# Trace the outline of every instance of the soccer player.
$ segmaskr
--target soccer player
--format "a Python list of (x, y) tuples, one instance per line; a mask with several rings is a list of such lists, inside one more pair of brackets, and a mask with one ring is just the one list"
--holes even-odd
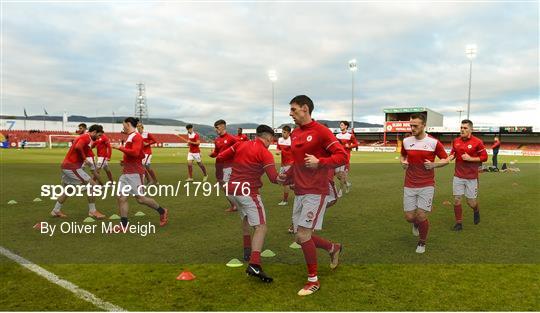
[(185, 126), (188, 132), (188, 142), (189, 150), (187, 158), (188, 166), (188, 178), (185, 180), (189, 182), (194, 180), (192, 177), (193, 173), (193, 161), (195, 160), (202, 171), (203, 175), (203, 182), (206, 182), (208, 178), (207, 174), (206, 169), (202, 161), (200, 153), (200, 138), (198, 133), (194, 132), (193, 125), (189, 124)]
[(112, 150), (110, 141), (108, 137), (104, 134), (102, 134), (101, 137), (93, 142), (92, 147), (96, 147), (97, 151), (97, 161), (96, 174), (95, 179), (101, 184), (103, 184), (100, 177), (100, 169), (104, 169), (107, 175), (109, 181), (113, 181), (112, 173), (108, 165), (112, 154)]
[[(215, 146), (213, 151), (210, 155), (210, 157), (215, 158), (219, 155), (219, 153), (225, 150), (237, 142), (237, 138), (229, 134), (226, 129), (226, 123), (222, 118), (214, 123), (214, 127), (216, 132), (218, 136), (214, 141)], [(217, 181), (223, 186), (224, 184), (228, 182), (231, 174), (232, 168), (230, 163), (225, 161), (216, 160), (215, 165), (216, 170), (215, 173)], [(225, 212), (236, 212), (237, 208), (233, 201), (231, 197), (227, 196), (227, 200), (228, 200), (231, 206)]]
[(249, 141), (249, 139), (247, 135), (243, 134), (243, 130), (242, 128), (238, 128), (237, 131), (237, 135), (236, 137), (237, 141)]
[(335, 169), (335, 171), (339, 181), (340, 181), (340, 189), (339, 194), (341, 194), (344, 189), (345, 193), (349, 193), (351, 184), (348, 180), (348, 173), (350, 169), (351, 150), (358, 146), (358, 142), (354, 134), (349, 132), (348, 129), (350, 125), (348, 121), (340, 121), (340, 132), (335, 136), (344, 147), (348, 155), (348, 160), (346, 164)]
[(329, 171), (347, 163), (347, 153), (330, 130), (312, 119), (311, 117), (314, 107), (312, 100), (303, 94), (293, 98), (290, 102), (290, 115), (297, 126), (291, 133), (291, 148), (294, 164), (286, 174), (279, 175), (281, 180), (293, 179), (294, 183), (295, 198), (293, 208), (293, 225), (296, 231), (295, 240), (301, 245), (308, 271), (308, 280), (304, 287), (297, 294), (301, 296), (311, 295), (321, 287), (317, 275), (317, 255), (316, 248), (325, 249), (330, 255), (330, 268), (335, 269), (339, 263), (339, 259), (342, 249), (342, 244), (334, 243), (313, 234), (313, 231), (322, 229), (322, 223), (327, 204)]
[[(143, 204), (157, 211), (160, 216), (160, 226), (165, 226), (168, 222), (168, 209), (162, 207), (152, 198), (144, 196), (141, 188), (144, 184), (144, 177), (145, 171), (142, 160), (145, 157), (143, 144), (144, 140), (140, 133), (136, 131), (139, 121), (137, 118), (129, 117), (123, 121), (123, 132), (128, 135), (124, 147), (117, 143), (112, 144), (112, 148), (117, 149), (124, 153), (122, 162), (123, 168), (123, 173), (119, 178), (119, 186), (130, 186), (129, 194), (135, 196), (136, 201), (140, 204)], [(117, 201), (121, 218), (121, 231), (127, 230), (128, 224), (128, 217), (129, 205), (127, 195), (120, 194)]]
[[(256, 130), (256, 138), (251, 141), (238, 142), (224, 151), (220, 152), (216, 159), (218, 161), (232, 163), (232, 173), (228, 185), (228, 191), (239, 210), (242, 221), (244, 252), (244, 260), (250, 262), (245, 271), (248, 275), (257, 277), (264, 282), (270, 283), (274, 280), (264, 272), (261, 266), (261, 252), (267, 230), (265, 209), (259, 191), (262, 186), (261, 176), (265, 173), (272, 183), (277, 183), (278, 176), (272, 155), (268, 150), (269, 145), (273, 143), (274, 133), (272, 128), (266, 125), (259, 125)], [(254, 228), (253, 237), (250, 236), (250, 227)]]
[[(413, 224), (413, 235), (419, 236), (419, 240), (417, 244), (416, 253), (424, 253), (429, 227), (428, 213), (432, 211), (432, 203), (435, 189), (434, 168), (445, 166), (450, 162), (442, 144), (436, 139), (427, 135), (425, 131), (426, 123), (426, 115), (419, 113), (415, 113), (410, 116), (410, 124), (412, 136), (405, 138), (402, 145), (400, 160), (402, 167), (406, 170), (404, 188), (404, 198), (403, 202), (405, 214), (405, 218), (408, 222)], [(435, 162), (435, 157), (439, 158), (441, 162)]]
[(81, 123), (78, 125), (78, 129), (75, 132), (76, 134), (81, 135), (87, 132), (87, 124), (83, 123)]
[[(279, 173), (282, 174), (287, 172), (290, 168), (293, 163), (293, 159), (291, 151), (291, 137), (290, 139), (291, 128), (287, 125), (282, 128), (282, 137), (278, 138), (277, 148), (278, 152), (276, 154), (281, 156), (281, 165)], [(282, 201), (277, 204), (283, 206), (288, 205), (288, 199), (290, 188), (288, 185), (283, 185), (283, 197)]]
[(498, 170), (498, 155), (501, 143), (499, 138), (500, 137), (496, 136), (494, 137), (494, 141), (491, 148), (492, 150), (492, 162), (494, 167)]
[[(93, 140), (98, 140), (103, 133), (103, 129), (101, 125), (92, 125), (87, 133), (85, 132), (75, 139), (72, 145), (68, 151), (61, 165), (62, 173), (62, 183), (64, 186), (69, 185), (96, 185), (96, 183), (83, 169), (83, 165), (87, 157), (91, 151), (91, 145)], [(67, 195), (63, 194), (58, 198), (53, 210), (51, 212), (51, 216), (63, 218), (67, 217), (61, 210), (62, 206), (68, 197)], [(99, 219), (106, 217), (96, 209), (94, 196), (87, 196), (88, 202), (89, 216)]]
[(464, 194), (467, 199), (467, 204), (473, 209), (474, 215), (474, 225), (480, 223), (480, 214), (477, 200), (478, 192), (478, 184), (479, 168), (482, 162), (486, 162), (488, 158), (487, 152), (483, 143), (480, 139), (472, 135), (473, 127), (473, 122), (467, 119), (461, 121), (460, 136), (453, 141), (449, 160), (455, 160), (455, 171), (453, 179), (454, 211), (456, 223), (453, 227), (454, 232), (463, 230), (462, 221), (462, 210), (461, 199)]
[[(84, 166), (88, 167), (91, 172), (93, 177), (95, 178), (99, 177), (95, 160), (95, 156), (91, 148), (87, 153), (87, 154), (86, 158), (84, 162)], [(78, 128), (75, 132), (75, 133), (80, 135), (84, 134), (88, 131), (87, 126), (87, 124), (83, 123), (78, 124)]]
[(151, 145), (157, 142), (153, 136), (153, 135), (149, 133), (144, 131), (144, 125), (140, 121), (137, 126), (137, 130), (141, 135), (143, 139), (143, 149), (144, 157), (141, 163), (144, 165), (146, 173), (148, 173), (150, 177), (150, 184), (158, 184), (158, 182), (154, 171), (151, 167), (152, 152)]

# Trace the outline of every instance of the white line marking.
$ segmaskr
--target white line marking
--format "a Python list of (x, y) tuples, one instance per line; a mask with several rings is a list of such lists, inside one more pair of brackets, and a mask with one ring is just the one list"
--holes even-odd
[(60, 278), (56, 275), (20, 256), (13, 253), (7, 249), (0, 246), (0, 253), (5, 256), (31, 271), (43, 277), (49, 281), (71, 292), (81, 299), (87, 301), (104, 310), (109, 311), (127, 311), (122, 308), (101, 299), (89, 292), (66, 280)]

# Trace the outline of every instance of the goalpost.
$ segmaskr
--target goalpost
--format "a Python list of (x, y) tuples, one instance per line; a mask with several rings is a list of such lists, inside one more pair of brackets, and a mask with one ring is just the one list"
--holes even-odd
[(56, 148), (58, 147), (67, 148), (71, 147), (72, 141), (80, 135), (66, 135), (50, 134), (52, 135), (48, 135), (48, 148), (51, 149), (54, 147)]

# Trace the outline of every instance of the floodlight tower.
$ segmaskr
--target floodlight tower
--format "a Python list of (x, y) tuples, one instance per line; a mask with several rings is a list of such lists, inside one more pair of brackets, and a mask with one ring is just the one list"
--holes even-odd
[(467, 108), (467, 119), (471, 118), (470, 117), (470, 107), (471, 91), (472, 71), (472, 62), (475, 57), (476, 57), (477, 53), (477, 45), (475, 44), (468, 44), (465, 49), (465, 53), (470, 62), (469, 79), (468, 97)]
[(275, 127), (274, 120), (275, 113), (274, 115), (275, 109), (275, 87), (274, 85), (278, 78), (277, 77), (277, 72), (274, 70), (269, 70), (268, 73), (269, 80), (271, 81), (272, 87), (272, 129), (276, 128)]
[(354, 133), (354, 83), (355, 73), (357, 70), (357, 63), (356, 59), (351, 59), (348, 64), (349, 65), (349, 69), (351, 73), (351, 122), (351, 128)]
[(142, 122), (144, 118), (148, 119), (148, 112), (146, 98), (145, 84), (143, 83), (138, 83), (137, 86), (137, 94), (135, 104), (135, 116), (138, 117), (141, 122)]

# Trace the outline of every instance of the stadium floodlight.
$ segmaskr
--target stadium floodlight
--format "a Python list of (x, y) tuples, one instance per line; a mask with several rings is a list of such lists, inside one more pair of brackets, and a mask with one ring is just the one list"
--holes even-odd
[(348, 65), (351, 72), (352, 85), (351, 94), (351, 128), (354, 133), (354, 79), (355, 73), (357, 70), (357, 63), (356, 59), (350, 59)]
[(268, 72), (268, 76), (272, 84), (272, 129), (275, 129), (274, 121), (275, 103), (275, 88), (274, 84), (277, 80), (277, 72), (274, 70), (269, 70)]
[(470, 117), (470, 104), (471, 92), (472, 72), (472, 61), (475, 57), (476, 59), (477, 51), (477, 45), (475, 44), (467, 44), (465, 48), (465, 53), (470, 62), (469, 81), (468, 97), (467, 112), (467, 119), (471, 118)]

